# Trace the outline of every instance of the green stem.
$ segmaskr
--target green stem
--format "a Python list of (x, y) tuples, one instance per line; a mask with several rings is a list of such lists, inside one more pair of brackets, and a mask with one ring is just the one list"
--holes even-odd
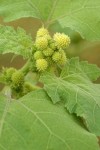
[(32, 63), (31, 60), (28, 60), (24, 66), (19, 70), (22, 71), (24, 74), (25, 75), (30, 71)]

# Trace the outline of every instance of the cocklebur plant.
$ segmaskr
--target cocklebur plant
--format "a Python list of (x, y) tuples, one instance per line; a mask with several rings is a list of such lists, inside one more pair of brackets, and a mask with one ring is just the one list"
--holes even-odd
[[(67, 35), (58, 33), (54, 34), (54, 37), (51, 37), (48, 30), (43, 27), (41, 27), (37, 32), (36, 38), (33, 45), (32, 44), (33, 49), (31, 53), (31, 57), (28, 58), (28, 61), (22, 69), (18, 70), (17, 70), (14, 68), (3, 68), (2, 71), (1, 76), (2, 82), (6, 83), (5, 84), (10, 86), (12, 91), (12, 97), (19, 98), (19, 96), (22, 96), (27, 93), (25, 89), (28, 89), (28, 92), (34, 90), (38, 88), (32, 88), (32, 87), (31, 83), (27, 84), (25, 82), (25, 77), (29, 72), (29, 71), (33, 72), (34, 69), (37, 74), (39, 73), (40, 74), (48, 70), (48, 72), (52, 70), (50, 68), (54, 67), (54, 70), (57, 69), (58, 65), (64, 66), (66, 63), (67, 58), (66, 57), (66, 53), (63, 51), (68, 47), (70, 39)], [(50, 45), (53, 42), (55, 49), (51, 48)], [(56, 41), (55, 39), (55, 34), (57, 39)], [(30, 65), (32, 66), (30, 69)], [(50, 39), (47, 38), (50, 37)], [(64, 49), (61, 48), (65, 47), (64, 48)], [(58, 46), (59, 44), (59, 48)], [(33, 64), (35, 65), (32, 65)]]
[[(89, 40), (100, 40), (100, 31), (97, 25), (100, 21), (100, 17), (95, 11), (100, 12), (99, 1), (97, 0), (85, 1), (81, 0), (73, 1), (55, 1), (47, 0), (35, 1), (33, 0), (29, 1), (21, 0), (23, 1), (15, 0), (16, 1), (8, 0), (8, 1), (0, 0), (0, 15), (7, 21), (12, 21), (24, 17), (34, 17), (40, 19), (41, 25), (33, 39), (31, 35), (27, 35), (24, 29), (18, 27), (16, 30), (10, 26), (0, 26), (0, 54), (13, 53), (16, 55), (21, 55), (26, 61), (25, 65), (19, 69), (12, 67), (8, 68), (3, 66), (0, 73), (0, 82), (4, 84), (4, 88), (0, 94), (0, 149), (3, 150), (7, 149), (8, 150), (52, 150), (99, 150), (100, 148), (98, 142), (97, 136), (100, 136), (100, 85), (92, 82), (95, 82), (100, 75), (100, 70), (95, 64), (90, 64), (86, 61), (79, 61), (78, 57), (69, 58), (67, 52), (68, 46), (70, 49), (71, 41), (70, 34), (66, 34), (67, 27), (79, 32), (81, 36)], [(57, 27), (55, 30), (54, 26)]]

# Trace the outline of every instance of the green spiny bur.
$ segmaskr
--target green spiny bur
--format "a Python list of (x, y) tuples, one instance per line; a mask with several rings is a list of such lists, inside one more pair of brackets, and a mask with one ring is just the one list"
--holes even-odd
[(43, 49), (43, 54), (46, 56), (50, 56), (54, 53), (53, 49), (49, 48), (48, 48), (44, 50)]
[(11, 79), (12, 81), (13, 86), (18, 87), (22, 86), (24, 82), (24, 75), (21, 71), (18, 71), (14, 72)]
[(48, 66), (48, 62), (44, 59), (38, 59), (36, 62), (36, 67), (38, 71), (45, 71), (46, 70)]
[(61, 53), (59, 52), (54, 52), (53, 57), (52, 55), (52, 59), (54, 62), (58, 62), (61, 58)]
[(36, 51), (34, 54), (34, 58), (35, 60), (40, 59), (44, 58), (43, 57), (43, 55), (42, 51)]
[(37, 38), (35, 43), (37, 48), (42, 50), (46, 48), (47, 48), (48, 44), (48, 40), (44, 37), (39, 37), (41, 38)]

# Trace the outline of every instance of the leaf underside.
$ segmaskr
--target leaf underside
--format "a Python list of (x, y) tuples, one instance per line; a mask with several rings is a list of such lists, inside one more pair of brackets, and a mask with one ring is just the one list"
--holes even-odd
[(10, 21), (18, 19), (24, 17), (32, 17), (40, 19), (41, 21), (45, 21), (48, 25), (53, 23), (56, 21), (57, 21), (61, 24), (62, 28), (70, 27), (71, 29), (76, 31), (80, 33), (82, 37), (87, 39), (90, 40), (100, 40), (100, 16), (98, 12), (100, 12), (100, 1), (98, 0), (79, 0), (75, 1), (69, 0), (47, 0), (39, 0), (41, 1), (33, 0), (9, 0), (0, 0), (0, 15), (4, 17), (4, 20), (9, 22)]
[(44, 84), (44, 88), (47, 93), (51, 98), (54, 103), (56, 103), (60, 101), (63, 101), (65, 104), (65, 106), (70, 113), (76, 113), (78, 117), (79, 116), (80, 116), (85, 119), (85, 123), (86, 123), (88, 129), (93, 133), (100, 136), (100, 92), (100, 86), (97, 85), (92, 83), (91, 80), (97, 79), (100, 75), (100, 69), (98, 68), (94, 65), (93, 66), (88, 64), (87, 62), (79, 62), (78, 58), (72, 58), (62, 71), (60, 77), (57, 77), (48, 73), (47, 73), (41, 77), (41, 80)]
[(90, 133), (85, 129), (84, 129), (76, 118), (68, 113), (62, 106), (61, 104), (53, 105), (52, 104), (50, 100), (50, 99), (45, 92), (41, 89), (30, 93), (19, 100), (12, 100), (8, 98), (10, 97), (5, 97), (2, 95), (0, 95), (0, 150), (34, 150), (32, 149), (39, 150), (67, 150), (74, 150), (78, 149), (85, 150), (99, 150), (99, 147), (97, 141), (96, 136)]

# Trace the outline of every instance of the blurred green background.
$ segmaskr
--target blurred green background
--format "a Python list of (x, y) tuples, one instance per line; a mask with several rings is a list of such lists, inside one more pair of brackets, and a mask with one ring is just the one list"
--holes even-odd
[[(89, 63), (98, 64), (96, 65), (100, 67), (100, 42), (93, 42), (87, 41), (82, 39), (79, 34), (73, 31), (68, 28), (62, 30), (60, 27), (61, 26), (57, 23), (50, 27), (50, 32), (52, 35), (54, 31), (59, 32), (64, 32), (70, 36), (71, 38), (72, 43), (71, 44), (67, 51), (67, 54), (69, 58), (75, 56), (79, 56), (80, 60), (87, 60)], [(31, 34), (34, 40), (35, 36), (35, 35), (39, 27), (41, 27), (41, 22), (40, 24), (39, 20), (31, 18), (27, 18), (19, 19), (19, 20), (8, 23), (3, 22), (3, 18), (0, 18), (0, 24), (12, 26), (16, 29), (18, 26), (24, 28), (26, 30), (27, 34)], [(16, 56), (16, 57), (12, 54), (6, 54), (4, 55), (0, 55), (0, 71), (3, 66), (6, 67), (8, 67), (13, 66), (17, 68), (20, 68), (25, 62), (21, 56)], [(100, 77), (96, 82), (96, 83), (100, 83)], [(1, 83), (0, 85), (0, 89), (2, 87)], [(51, 29), (52, 27), (52, 31)]]

